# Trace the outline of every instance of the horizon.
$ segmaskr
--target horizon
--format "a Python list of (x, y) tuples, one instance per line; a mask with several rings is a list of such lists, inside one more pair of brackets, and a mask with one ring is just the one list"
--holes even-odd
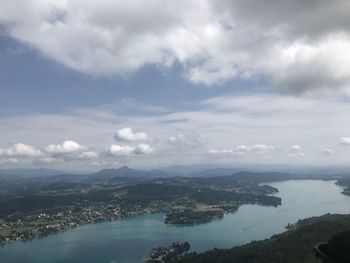
[(12, 172), (19, 171), (29, 172), (42, 171), (47, 171), (54, 175), (59, 174), (64, 174), (69, 173), (81, 175), (98, 173), (104, 170), (118, 170), (122, 168), (127, 168), (132, 170), (145, 171), (150, 171), (157, 170), (182, 175), (189, 175), (190, 173), (197, 174), (208, 171), (220, 169), (227, 170), (235, 170), (234, 173), (241, 172), (263, 173), (267, 172), (296, 173), (296, 174), (309, 172), (320, 173), (322, 169), (324, 174), (325, 173), (341, 174), (350, 171), (350, 165), (305, 165), (283, 164), (260, 164), (238, 165), (229, 165), (201, 164), (196, 164), (184, 165), (178, 164), (167, 166), (139, 167), (125, 164), (120, 166), (111, 166), (101, 167), (95, 170), (89, 170), (79, 169), (75, 170), (59, 169), (54, 169), (42, 167), (35, 167), (37, 168), (30, 167), (8, 168), (0, 168), (0, 172), (8, 171)]

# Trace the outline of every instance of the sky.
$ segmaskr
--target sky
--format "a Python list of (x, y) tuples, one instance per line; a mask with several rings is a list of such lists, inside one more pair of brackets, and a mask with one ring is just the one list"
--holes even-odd
[(284, 0), (229, 0), (168, 0), (99, 1), (85, 0), (0, 0), (0, 167), (5, 168), (33, 168), (42, 167), (68, 170), (91, 171), (124, 165), (141, 168), (153, 168), (171, 165), (208, 164), (231, 166), (246, 164), (348, 165), (350, 153), (350, 2), (343, 0)]

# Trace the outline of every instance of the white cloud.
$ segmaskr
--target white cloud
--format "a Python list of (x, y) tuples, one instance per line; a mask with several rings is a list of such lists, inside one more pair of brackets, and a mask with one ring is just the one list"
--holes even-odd
[(343, 137), (339, 138), (341, 139), (341, 144), (346, 145), (350, 145), (350, 137)]
[(235, 148), (235, 152), (242, 153), (246, 152), (251, 150), (251, 147), (249, 146), (244, 145), (240, 145)]
[(170, 136), (168, 139), (169, 144), (170, 144), (175, 147), (182, 148), (196, 148), (202, 146), (202, 144), (199, 138), (199, 136), (189, 135), (185, 135), (180, 133), (175, 136)]
[(268, 152), (274, 150), (274, 148), (275, 147), (264, 144), (255, 144), (252, 148), (256, 153), (263, 154)]
[(116, 139), (114, 140), (125, 142), (135, 142), (142, 141), (147, 139), (147, 134), (143, 132), (134, 132), (133, 129), (129, 128), (128, 126), (117, 131), (114, 137)]
[[(41, 0), (37, 1), (29, 1), (24, 4), (17, 0), (1, 6), (0, 21), (7, 26), (12, 36), (38, 49), (47, 56), (73, 69), (84, 72), (106, 75), (115, 73), (120, 74), (138, 69), (147, 63), (153, 63), (168, 66), (176, 59), (183, 61), (196, 54), (204, 26), (199, 26), (203, 23), (208, 24), (206, 13), (209, 5), (203, 1), (202, 3), (192, 0), (180, 3), (173, 1), (164, 2), (157, 0), (129, 2), (91, 1), (74, 1)], [(194, 10), (198, 11), (202, 15), (193, 17)]]
[(153, 152), (154, 151), (152, 147), (150, 145), (146, 144), (139, 144), (136, 148), (135, 146), (134, 153), (137, 154), (149, 154)]
[(232, 149), (223, 149), (225, 150), (211, 149), (207, 153), (214, 155), (228, 155), (241, 156), (249, 154), (249, 155), (254, 154), (259, 154), (261, 155), (266, 154), (276, 149), (272, 146), (271, 146), (264, 144), (256, 144), (251, 146), (245, 145), (240, 145)]
[(4, 149), (0, 149), (0, 157), (38, 157), (43, 155), (43, 153), (39, 150), (32, 146), (21, 143), (15, 143), (17, 144), (13, 144), (10, 148)]
[(107, 153), (114, 156), (130, 156), (135, 154), (137, 155), (148, 154), (153, 152), (153, 148), (150, 145), (146, 144), (140, 144), (135, 147), (133, 146), (126, 146), (113, 144), (107, 148)]
[(86, 150), (86, 147), (83, 146), (74, 141), (70, 140), (66, 140), (61, 144), (51, 144), (45, 147), (45, 151), (52, 154), (69, 154), (82, 152)]
[(130, 146), (124, 146), (113, 144), (106, 151), (112, 155), (117, 156), (128, 156), (132, 154), (134, 150), (134, 147)]
[(95, 75), (125, 74), (137, 70), (145, 65), (152, 64), (168, 67), (177, 62), (181, 63), (185, 71), (184, 75), (191, 81), (198, 84), (215, 85), (234, 78), (249, 79), (262, 76), (279, 90), (296, 93), (314, 90), (321, 90), (347, 89), (350, 82), (350, 57), (344, 55), (350, 51), (349, 2), (342, 0), (327, 1), (310, 0), (307, 5), (300, 1), (241, 0), (227, 1), (204, 0), (170, 1), (151, 0), (123, 1), (102, 1), (81, 0), (71, 1), (49, 0), (13, 0), (0, 2), (0, 23), (13, 38), (38, 50), (47, 57), (75, 70)]
[(303, 151), (302, 150), (304, 149), (299, 145), (295, 145), (291, 146), (289, 150), (293, 152)]
[(45, 147), (45, 152), (51, 155), (50, 158), (52, 159), (48, 159), (49, 162), (54, 160), (57, 159), (63, 159), (67, 161), (77, 160), (82, 159), (82, 160), (87, 159), (93, 159), (98, 157), (97, 153), (84, 146), (83, 146), (76, 142), (71, 140), (65, 140), (63, 143), (59, 144), (51, 144)]
[(61, 144), (56, 144), (58, 145), (51, 144), (46, 147), (42, 150), (32, 146), (21, 143), (17, 143), (8, 148), (4, 149), (0, 149), (0, 155), (1, 163), (7, 165), (12, 165), (16, 164), (21, 165), (49, 165), (62, 162), (63, 160), (66, 161), (83, 160), (90, 159), (99, 157), (97, 153), (86, 148), (73, 141), (65, 141)]

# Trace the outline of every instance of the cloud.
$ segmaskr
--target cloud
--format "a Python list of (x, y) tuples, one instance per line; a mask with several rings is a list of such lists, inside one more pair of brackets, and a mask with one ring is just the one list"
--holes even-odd
[(114, 137), (115, 139), (115, 140), (123, 142), (135, 142), (142, 141), (147, 139), (147, 134), (143, 132), (135, 132), (130, 128), (128, 126), (117, 131)]
[(0, 157), (14, 157), (12, 158), (21, 157), (38, 157), (43, 155), (43, 153), (35, 147), (21, 143), (18, 143), (14, 144), (10, 147), (6, 149), (0, 149)]
[(288, 157), (293, 158), (301, 158), (305, 157), (305, 153), (301, 152), (303, 151), (303, 148), (299, 145), (294, 145), (290, 147), (289, 150), (290, 154), (289, 152)]
[(239, 145), (232, 149), (225, 149), (221, 150), (215, 149), (211, 149), (207, 152), (212, 155), (227, 155), (242, 156), (246, 154), (256, 154), (263, 155), (268, 153), (274, 150), (276, 148), (275, 147), (264, 144), (256, 144), (251, 146), (245, 145)]
[(259, 154), (263, 154), (268, 152), (274, 150), (274, 148), (275, 147), (264, 144), (256, 144), (252, 147), (253, 151), (254, 151)]
[(350, 145), (350, 137), (343, 137), (339, 138), (341, 139), (341, 144), (344, 145)]
[(347, 89), (350, 82), (350, 57), (345, 55), (350, 51), (350, 4), (346, 1), (340, 0), (328, 1), (310, 0), (307, 5), (301, 1), (255, 0), (251, 1), (239, 0), (230, 1), (196, 0), (181, 1), (137, 0), (136, 2), (79, 0), (73, 1), (45, 0), (12, 1), (8, 2), (3, 1), (0, 7), (0, 23), (13, 38), (39, 51), (45, 56), (74, 70), (94, 75), (123, 75), (134, 72), (146, 65), (152, 64), (166, 68), (180, 62), (184, 71), (183, 75), (190, 81), (197, 84), (216, 85), (232, 79), (254, 79), (262, 76), (279, 91), (295, 93), (324, 90)]
[(20, 161), (18, 159), (14, 158), (8, 158), (4, 159), (0, 159), (0, 164), (5, 165), (17, 165)]
[(134, 147), (130, 146), (124, 146), (113, 144), (107, 150), (108, 153), (115, 156), (130, 156), (134, 151)]
[[(71, 140), (67, 140), (60, 144), (51, 144), (45, 147), (44, 151), (52, 156), (50, 157), (58, 158), (62, 158), (66, 160), (83, 159), (90, 159), (97, 158), (98, 154), (94, 151), (88, 149), (87, 147), (83, 146), (76, 142)], [(52, 159), (47, 159), (50, 160), (54, 160)]]
[(326, 155), (330, 155), (334, 154), (334, 150), (329, 148), (326, 148), (321, 152)]
[[(92, 170), (97, 168), (92, 164), (97, 162), (110, 167), (119, 165), (119, 161), (127, 159), (129, 165), (139, 167), (156, 167), (177, 164), (206, 163), (228, 165), (236, 165), (234, 157), (238, 156), (240, 162), (267, 162), (275, 164), (282, 163), (291, 164), (302, 161), (308, 164), (333, 164), (346, 165), (348, 161), (348, 152), (345, 146), (341, 147), (341, 136), (347, 134), (350, 129), (349, 115), (350, 105), (346, 100), (334, 98), (299, 97), (284, 95), (262, 94), (249, 95), (243, 94), (234, 94), (214, 98), (191, 106), (191, 109), (171, 110), (166, 113), (155, 113), (150, 115), (124, 114), (113, 108), (99, 107), (68, 110), (63, 113), (17, 114), (6, 116), (1, 116), (0, 121), (1, 134), (0, 141), (0, 148), (7, 149), (6, 145), (12, 141), (24, 141), (43, 152), (45, 156), (36, 158), (52, 157), (58, 161), (47, 166), (64, 169), (67, 162), (59, 161), (64, 157), (74, 169), (79, 170), (83, 167)], [(138, 127), (138, 131), (153, 131), (149, 135), (158, 139), (150, 147), (155, 149), (152, 154), (139, 155), (132, 153), (126, 158), (111, 158), (110, 154), (106, 155), (106, 147), (112, 144), (109, 134), (116, 130), (116, 123), (121, 127)], [(45, 146), (57, 141), (65, 142), (65, 138), (79, 138), (84, 144), (77, 143), (88, 150), (98, 153), (98, 158), (85, 160), (74, 158), (68, 154), (50, 154), (45, 151)], [(178, 148), (169, 142), (169, 137), (176, 137), (180, 134), (187, 138), (199, 138), (202, 143), (201, 147), (182, 146)], [(303, 148), (301, 152), (308, 157), (302, 159), (290, 158), (286, 155), (295, 153), (289, 149), (296, 143)], [(324, 147), (320, 148), (321, 144), (333, 149), (337, 153), (326, 157), (321, 154)], [(127, 145), (133, 148), (144, 142), (133, 142), (121, 143), (114, 144), (121, 146)], [(189, 121), (178, 123), (168, 123), (163, 121), (170, 119), (186, 119)], [(263, 155), (257, 152), (269, 147), (274, 147)], [(11, 157), (21, 162), (26, 157)], [(254, 147), (255, 144), (269, 146), (267, 147)], [(208, 153), (209, 149), (213, 149), (212, 154)], [(270, 155), (270, 159), (263, 158)]]
[(244, 145), (240, 145), (235, 148), (235, 152), (242, 153), (246, 152), (251, 150), (251, 147), (249, 146)]
[(288, 154), (288, 157), (293, 158), (301, 158), (305, 157), (305, 154), (301, 152), (296, 152), (298, 153), (292, 153)]
[(183, 134), (177, 134), (179, 135), (169, 137), (168, 140), (170, 144), (175, 145), (180, 144), (178, 143), (182, 144), (185, 143), (185, 138)]
[(209, 149), (208, 152), (210, 154), (216, 155), (217, 154), (228, 154), (230, 155), (236, 153), (233, 150), (229, 149), (218, 150), (216, 149)]
[(47, 156), (45, 156), (41, 158), (37, 158), (32, 160), (32, 164), (41, 166), (42, 165), (53, 165), (57, 163), (60, 163), (65, 162), (61, 159), (58, 159), (53, 157)]
[(45, 151), (49, 153), (56, 154), (63, 154), (78, 153), (86, 150), (87, 149), (83, 146), (74, 141), (70, 140), (66, 140), (61, 144), (51, 144), (46, 147), (45, 146)]
[(146, 144), (140, 144), (134, 147), (135, 146), (125, 146), (113, 144), (107, 148), (107, 153), (113, 156), (121, 157), (124, 156), (138, 155), (149, 154), (153, 152), (154, 151), (152, 147), (150, 145)]
[(86, 152), (81, 152), (78, 156), (77, 154), (77, 158), (86, 159), (91, 159), (99, 157), (97, 156), (99, 155), (95, 152), (93, 151), (84, 151)]
[(153, 152), (154, 151), (152, 147), (150, 145), (146, 144), (139, 144), (136, 148), (135, 146), (134, 153), (137, 154), (149, 154)]
[(299, 145), (295, 145), (291, 146), (289, 150), (293, 152), (298, 152), (303, 150), (303, 148)]
[[(13, 37), (34, 47), (50, 58), (78, 71), (101, 75), (120, 74), (136, 70), (146, 64), (152, 63), (162, 65), (166, 67), (172, 64), (175, 59), (184, 60), (193, 56), (200, 40), (193, 30), (191, 23), (198, 25), (206, 20), (206, 15), (202, 13), (203, 17), (193, 17), (195, 9), (200, 12), (207, 12), (207, 2), (199, 3), (193, 0), (184, 2), (180, 5), (174, 1), (165, 2), (157, 0), (130, 2), (90, 1), (48, 1), (29, 1), (24, 4), (19, 1), (15, 1), (10, 4), (3, 5), (0, 15), (0, 20), (6, 26)], [(188, 41), (189, 37), (193, 42)]]
[(39, 149), (36, 147), (20, 143), (13, 144), (11, 147), (5, 149), (1, 148), (0, 151), (0, 163), (7, 165), (50, 165), (64, 161), (85, 160), (99, 157), (97, 153), (84, 147), (73, 141), (65, 141), (61, 144), (51, 144), (47, 146), (43, 149)]
[(179, 148), (189, 147), (191, 148), (203, 146), (199, 138), (199, 136), (189, 135), (185, 135), (180, 133), (175, 136), (170, 136), (168, 139), (169, 144), (170, 144), (175, 147), (181, 147)]

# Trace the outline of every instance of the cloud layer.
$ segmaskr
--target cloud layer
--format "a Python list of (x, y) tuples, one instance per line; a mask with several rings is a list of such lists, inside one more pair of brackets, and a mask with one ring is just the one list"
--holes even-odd
[(240, 0), (228, 1), (201, 0), (173, 1), (147, 0), (127, 1), (100, 1), (82, 0), (72, 1), (50, 0), (7, 1), (3, 0), (0, 4), (0, 23), (12, 37), (39, 51), (45, 56), (74, 70), (95, 75), (110, 75), (134, 72), (146, 65), (154, 64), (167, 68), (178, 62), (182, 65), (185, 77), (195, 84), (216, 85), (235, 78), (252, 79), (262, 76), (278, 90), (293, 93), (335, 89), (348, 90), (350, 81), (350, 57), (345, 55), (350, 51), (350, 3), (342, 0), (328, 1), (324, 0), (294, 1), (260, 0), (248, 1)]
[(21, 143), (17, 143), (12, 145), (11, 146), (11, 147), (5, 149), (1, 149), (0, 147), (0, 157), (38, 157), (43, 155), (42, 151), (39, 150), (32, 146)]
[[(107, 104), (102, 107), (77, 109), (60, 114), (32, 114), (9, 116), (1, 116), (0, 121), (1, 132), (0, 143), (0, 163), (10, 166), (23, 166), (31, 164), (61, 168), (69, 167), (76, 169), (83, 167), (93, 170), (97, 168), (118, 166), (127, 163), (132, 166), (155, 167), (176, 164), (209, 163), (230, 165), (246, 163), (339, 164), (349, 164), (350, 125), (348, 121), (349, 103), (341, 99), (323, 99), (265, 94), (243, 95), (217, 97), (191, 105), (191, 109), (178, 111), (169, 108), (164, 112), (155, 112), (150, 108), (153, 114), (145, 114), (146, 108), (142, 114), (128, 113), (122, 109), (109, 108)], [(184, 120), (179, 123), (171, 120)], [(116, 133), (119, 134), (116, 142)]]

